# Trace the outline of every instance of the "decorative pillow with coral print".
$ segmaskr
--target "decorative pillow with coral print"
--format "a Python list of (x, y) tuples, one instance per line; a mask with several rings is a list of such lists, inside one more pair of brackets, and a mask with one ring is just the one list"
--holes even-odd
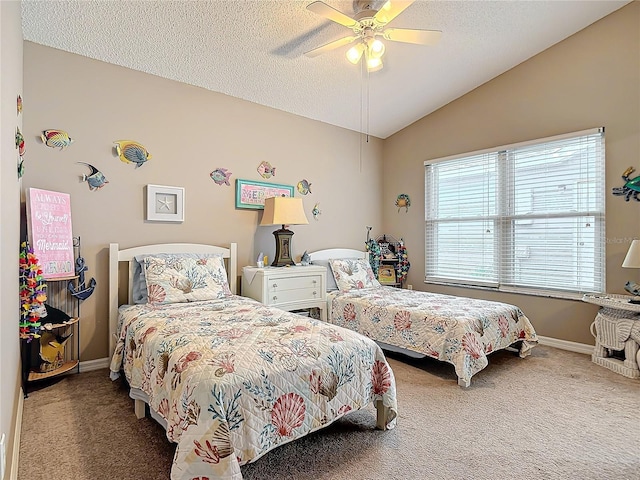
[(337, 286), (340, 291), (347, 291), (355, 289), (373, 288), (382, 287), (373, 273), (370, 263), (367, 259), (331, 259), (329, 261)]
[[(146, 254), (136, 255), (133, 261), (132, 292), (132, 299), (134, 304), (144, 304), (148, 303), (147, 290), (147, 285), (144, 267), (144, 259), (149, 256), (160, 258), (179, 257), (199, 259), (220, 256), (219, 252), (215, 254), (207, 253), (158, 253), (156, 254)], [(225, 270), (221, 274), (226, 275)]]
[(147, 287), (148, 302), (159, 304), (188, 302), (220, 299), (232, 295), (229, 287), (223, 258), (219, 255), (199, 258), (189, 257), (178, 255), (169, 255), (161, 257), (148, 256), (144, 258), (144, 268)]

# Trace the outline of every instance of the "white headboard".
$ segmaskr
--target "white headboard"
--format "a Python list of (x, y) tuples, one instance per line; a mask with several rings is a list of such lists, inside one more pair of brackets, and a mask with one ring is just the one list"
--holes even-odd
[(311, 261), (327, 261), (331, 259), (364, 258), (368, 258), (368, 252), (360, 250), (353, 249), (337, 248), (331, 248), (333, 249), (320, 250), (309, 254)]
[(126, 262), (128, 267), (127, 302), (132, 304), (133, 273), (136, 265), (132, 260), (138, 255), (144, 255), (164, 253), (221, 254), (225, 260), (229, 286), (232, 293), (237, 294), (237, 244), (232, 242), (228, 248), (210, 245), (185, 243), (158, 244), (135, 247), (120, 250), (118, 243), (111, 243), (109, 249), (109, 353), (111, 357), (115, 348), (118, 322), (118, 295), (121, 284), (119, 280), (119, 268), (120, 262)]

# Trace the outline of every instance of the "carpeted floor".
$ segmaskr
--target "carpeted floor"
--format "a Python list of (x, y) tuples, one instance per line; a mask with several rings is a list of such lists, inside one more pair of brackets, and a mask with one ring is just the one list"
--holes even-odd
[[(242, 469), (245, 480), (322, 480), (523, 479), (640, 480), (640, 380), (628, 379), (592, 363), (589, 356), (538, 345), (529, 358), (521, 359), (511, 352), (492, 353), (489, 366), (473, 377), (470, 389), (458, 388), (452, 366), (428, 359), (416, 360), (388, 354), (397, 382), (399, 415), (397, 429), (385, 432), (374, 429), (376, 415), (372, 407), (350, 414), (323, 430), (276, 449)], [(136, 421), (127, 390), (120, 381), (110, 382), (106, 369), (59, 378), (56, 382), (35, 384), (24, 404), (18, 479), (23, 480), (51, 479), (74, 480), (168, 480), (174, 450), (161, 429), (150, 417)]]

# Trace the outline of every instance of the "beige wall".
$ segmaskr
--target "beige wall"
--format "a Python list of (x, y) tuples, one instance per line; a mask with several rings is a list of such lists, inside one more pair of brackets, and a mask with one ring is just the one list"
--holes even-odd
[[(383, 141), (373, 139), (359, 159), (360, 136), (353, 132), (172, 81), (26, 42), (24, 46), (24, 90), (31, 106), (23, 122), (31, 152), (23, 185), (71, 193), (74, 233), (82, 237), (82, 253), (98, 285), (97, 292), (82, 305), (81, 360), (90, 360), (107, 356), (107, 243), (118, 242), (125, 247), (154, 242), (183, 241), (219, 243), (239, 242), (239, 266), (252, 263), (259, 250), (273, 256), (273, 227), (259, 227), (259, 212), (234, 209), (235, 188), (215, 185), (208, 175), (216, 167), (229, 168), (235, 178), (261, 180), (255, 168), (264, 159), (278, 168), (274, 183), (294, 184), (303, 177), (312, 182), (312, 195), (303, 198), (308, 213), (317, 201), (323, 214), (307, 226), (294, 227), (294, 253), (336, 246), (361, 248), (367, 225), (374, 225), (374, 234), (385, 232), (405, 239), (412, 265), (408, 280), (415, 288), (508, 301), (522, 307), (542, 335), (584, 343), (594, 343), (588, 329), (597, 308), (580, 302), (424, 285), (424, 199), (423, 162), (428, 159), (598, 126), (606, 126), (607, 166), (607, 189), (621, 185), (620, 173), (631, 164), (640, 170), (639, 5), (636, 1)], [(607, 279), (609, 291), (621, 293), (624, 282), (639, 275), (619, 267), (631, 238), (640, 238), (640, 205), (607, 195)], [(148, 183), (186, 187), (186, 221), (182, 224), (159, 224), (144, 222), (143, 187)], [(124, 138), (135, 139), (148, 147), (154, 158), (138, 169), (118, 161), (112, 150), (112, 141)], [(36, 139), (43, 128), (67, 129), (76, 142), (64, 151), (45, 147)], [(93, 163), (111, 182), (100, 191), (92, 192), (78, 177), (87, 170), (76, 162)], [(408, 213), (398, 212), (393, 202), (399, 193), (410, 193), (413, 203)]]
[[(82, 253), (89, 268), (86, 276), (97, 278), (97, 289), (81, 306), (81, 361), (108, 357), (107, 287), (108, 243), (117, 241), (123, 247), (165, 242), (238, 243), (239, 267), (253, 263), (261, 250), (273, 258), (275, 243), (272, 226), (258, 227), (262, 212), (235, 208), (235, 186), (217, 186), (208, 174), (220, 166), (232, 171), (232, 182), (239, 178), (294, 185), (303, 178), (312, 183), (311, 193), (303, 198), (310, 225), (294, 226), (293, 253), (297, 259), (305, 251), (338, 246), (362, 248), (366, 237), (366, 225), (380, 225), (382, 141), (375, 139), (363, 147), (363, 156), (360, 160), (360, 134), (199, 88), (27, 42), (24, 46), (24, 90), (30, 106), (24, 117), (24, 131), (30, 154), (24, 179), (24, 188), (35, 187), (71, 194), (73, 231), (82, 239)], [(143, 190), (147, 183), (185, 187), (186, 218), (183, 224), (150, 223), (145, 221)], [(144, 144), (154, 157), (139, 168), (121, 162), (113, 152), (113, 140), (132, 139)], [(46, 147), (37, 138), (43, 129), (65, 129), (75, 142), (63, 151)], [(89, 169), (75, 162), (88, 162), (103, 172), (109, 182), (102, 190), (92, 191), (78, 178)], [(256, 169), (264, 159), (276, 167), (276, 176), (264, 181)], [(316, 222), (310, 212), (317, 201), (322, 214)]]
[[(385, 181), (384, 224), (388, 233), (405, 239), (412, 266), (407, 280), (417, 289), (517, 303), (529, 317), (540, 335), (593, 345), (593, 338), (588, 330), (598, 307), (578, 301), (560, 300), (424, 284), (424, 161), (430, 159), (600, 126), (606, 128), (606, 184), (607, 290), (613, 293), (624, 293), (623, 286), (628, 279), (640, 280), (639, 272), (620, 267), (632, 238), (640, 238), (640, 203), (611, 196), (611, 189), (624, 183), (620, 176), (627, 166), (634, 166), (640, 175), (640, 3), (636, 1), (449, 104), (385, 140), (383, 176)], [(399, 192), (409, 193), (413, 201), (409, 213), (398, 212), (392, 203)], [(446, 76), (446, 71), (433, 73)]]
[(19, 316), (19, 298), (18, 294), (19, 276), (18, 260), (19, 242), (20, 183), (17, 174), (17, 162), (18, 156), (14, 139), (16, 126), (22, 127), (23, 116), (17, 116), (16, 105), (17, 94), (22, 94), (22, 59), (23, 49), (20, 2), (1, 1), (0, 6), (0, 109), (0, 271), (0, 336), (2, 343), (0, 350), (0, 434), (6, 434), (7, 450), (7, 461), (5, 478), (10, 478), (9, 473), (15, 465), (12, 465), (14, 434), (17, 418), (17, 408), (20, 397), (20, 349), (18, 324)]

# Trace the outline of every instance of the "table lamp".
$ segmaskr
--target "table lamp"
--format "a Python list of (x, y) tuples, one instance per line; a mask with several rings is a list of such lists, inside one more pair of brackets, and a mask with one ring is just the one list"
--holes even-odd
[[(640, 240), (633, 240), (630, 246), (626, 256), (622, 264), (622, 268), (640, 268)], [(630, 281), (625, 284), (625, 290), (634, 295), (640, 295), (640, 285), (631, 281)]]
[(272, 197), (265, 199), (264, 211), (260, 225), (281, 225), (281, 228), (273, 232), (276, 240), (276, 244), (275, 259), (271, 265), (276, 267), (295, 265), (295, 263), (291, 258), (292, 248), (291, 240), (294, 233), (286, 228), (290, 225), (309, 224), (304, 211), (302, 199), (290, 197)]

